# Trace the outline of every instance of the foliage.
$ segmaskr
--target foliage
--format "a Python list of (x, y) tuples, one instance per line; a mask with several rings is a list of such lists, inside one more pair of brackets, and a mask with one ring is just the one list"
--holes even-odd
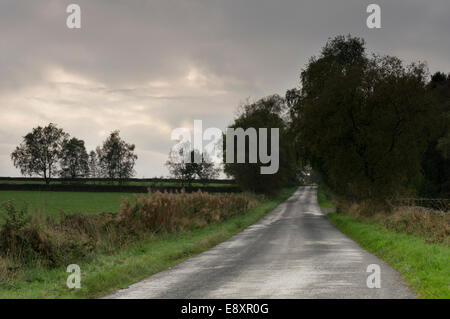
[(0, 229), (0, 257), (7, 258), (20, 265), (40, 265), (48, 267), (54, 267), (69, 263), (75, 259), (81, 259), (89, 257), (91, 253), (97, 252), (110, 253), (136, 240), (160, 233), (189, 230), (209, 224), (214, 224), (245, 213), (259, 202), (261, 198), (248, 194), (221, 194), (213, 195), (199, 191), (195, 193), (150, 193), (137, 197), (132, 202), (125, 198), (118, 214), (106, 213), (91, 215), (76, 214), (64, 216), (60, 219), (44, 218), (38, 215), (31, 217), (25, 208), (17, 209), (14, 203), (8, 202), (3, 206), (6, 218)]
[[(230, 128), (241, 128), (244, 130), (251, 128), (256, 128), (257, 140), (256, 142), (258, 146), (260, 137), (259, 128), (268, 128), (268, 153), (272, 152), (270, 143), (271, 137), (270, 128), (279, 128), (279, 169), (277, 173), (273, 174), (261, 174), (260, 168), (268, 165), (262, 163), (258, 157), (257, 163), (250, 163), (249, 158), (249, 143), (246, 143), (245, 150), (245, 163), (226, 163), (224, 167), (225, 173), (235, 179), (237, 184), (243, 189), (253, 191), (259, 193), (274, 194), (287, 185), (295, 181), (296, 171), (297, 165), (292, 140), (289, 135), (288, 125), (285, 112), (286, 108), (285, 100), (276, 94), (259, 100), (254, 103), (248, 103), (242, 106), (239, 114)], [(224, 136), (224, 143), (226, 143), (226, 136)], [(235, 155), (237, 147), (235, 142)], [(226, 157), (226, 150), (223, 155)]]
[(98, 178), (101, 176), (99, 166), (99, 162), (97, 157), (97, 153), (95, 151), (91, 151), (89, 154), (88, 163), (89, 173), (89, 177), (94, 178)]
[[(152, 236), (146, 236), (143, 240), (130, 242), (127, 246), (110, 253), (101, 253), (93, 254), (92, 258), (79, 259), (75, 261), (81, 268), (83, 273), (81, 289), (67, 289), (65, 284), (67, 277), (66, 264), (54, 269), (39, 267), (19, 267), (11, 260), (7, 258), (0, 258), (0, 298), (94, 298), (103, 296), (118, 289), (126, 287), (142, 279), (174, 266), (188, 258), (213, 247), (253, 224), (287, 198), (294, 192), (296, 188), (284, 189), (279, 196), (271, 200), (265, 200), (247, 212), (222, 222), (184, 232), (163, 233)], [(115, 245), (116, 241), (112, 238), (109, 245)], [(103, 244), (105, 250), (109, 244)]]
[(422, 169), (424, 178), (419, 188), (419, 192), (421, 196), (434, 197), (450, 197), (450, 74), (446, 75), (442, 73), (438, 72), (433, 75), (427, 88), (435, 95), (438, 107), (434, 115), (434, 122), (430, 131), (430, 140), (422, 161)]
[[(207, 153), (200, 154), (199, 150), (190, 150), (190, 145), (186, 145), (170, 152), (168, 161), (166, 163), (170, 173), (173, 177), (182, 181), (182, 184), (186, 183), (190, 187), (192, 183), (196, 178), (206, 182), (219, 176), (219, 170), (211, 160)], [(196, 163), (195, 159), (202, 159)], [(184, 155), (187, 151), (188, 156)]]
[(392, 229), (387, 229), (374, 223), (360, 221), (348, 216), (333, 213), (326, 215), (328, 219), (345, 234), (354, 240), (364, 248), (382, 259), (397, 271), (403, 278), (411, 289), (417, 294), (419, 298), (442, 298), (446, 299), (450, 298), (450, 273), (448, 265), (450, 264), (450, 246), (442, 244), (433, 244), (427, 243), (425, 239), (421, 237), (400, 233)]
[(66, 178), (76, 178), (85, 177), (89, 175), (89, 157), (86, 151), (85, 145), (84, 141), (75, 138), (63, 140), (61, 152), (60, 156), (61, 160), (60, 164), (61, 168), (60, 173), (61, 177)]
[(48, 126), (44, 127), (39, 126), (32, 129), (32, 132), (23, 137), (23, 141), (15, 150), (11, 155), (15, 167), (20, 169), (22, 174), (31, 176), (35, 174), (43, 177), (48, 185), (50, 180), (57, 170), (57, 165), (60, 160), (63, 142), (68, 136), (63, 130), (58, 128), (55, 124), (51, 123)]
[(119, 131), (113, 131), (103, 144), (102, 147), (98, 147), (96, 151), (100, 170), (102, 176), (112, 179), (124, 179), (129, 178), (135, 175), (134, 166), (138, 156), (134, 153), (135, 145), (126, 143), (119, 135)]
[(291, 106), (293, 130), (297, 136), (296, 140), (302, 144), (299, 148), (320, 175), (324, 183), (329, 186), (334, 193), (354, 200), (371, 199), (382, 199), (414, 190), (421, 178), (421, 165), (422, 155), (427, 146), (430, 126), (432, 127), (435, 104), (432, 95), (426, 87), (427, 71), (424, 64), (412, 64), (405, 67), (397, 57), (366, 56), (364, 40), (358, 38), (338, 36), (327, 43), (319, 57), (312, 58), (301, 74), (302, 88)]
[(372, 203), (365, 201), (358, 203), (352, 203), (341, 201), (338, 204), (338, 212), (350, 216), (359, 220), (378, 224), (388, 229), (403, 233), (422, 237), (429, 243), (440, 243), (450, 245), (450, 214), (444, 212), (417, 206), (401, 206), (393, 205), (387, 210), (374, 210)]
[(319, 206), (323, 209), (335, 209), (335, 205), (332, 200), (332, 198), (328, 191), (322, 186), (319, 186), (317, 189), (317, 199)]

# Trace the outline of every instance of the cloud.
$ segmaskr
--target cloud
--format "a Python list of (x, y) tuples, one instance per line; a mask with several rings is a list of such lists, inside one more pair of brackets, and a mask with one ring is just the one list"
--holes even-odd
[(380, 1), (383, 29), (371, 31), (365, 27), (366, 6), (373, 1), (345, 0), (279, 0), (208, 0), (96, 1), (78, 0), (82, 14), (82, 29), (76, 30), (66, 28), (66, 6), (74, 1), (60, 0), (26, 1), (3, 0), (0, 5), (0, 114), (3, 121), (0, 130), (0, 175), (18, 175), (9, 158), (11, 150), (32, 127), (54, 122), (74, 136), (84, 139), (90, 149), (100, 144), (109, 132), (118, 128), (126, 140), (135, 144), (140, 157), (137, 164), (138, 176), (167, 175), (163, 164), (171, 146), (170, 131), (176, 127), (192, 125), (194, 119), (202, 119), (205, 127), (213, 126), (223, 128), (232, 121), (235, 108), (249, 97), (254, 99), (275, 93), (284, 94), (285, 90), (298, 85), (300, 71), (310, 56), (317, 54), (328, 38), (338, 34), (350, 34), (365, 37), (369, 50), (385, 54), (397, 55), (407, 61), (427, 60), (431, 71), (450, 71), (449, 53), (450, 5), (447, 0), (431, 0), (427, 2), (416, 0)]

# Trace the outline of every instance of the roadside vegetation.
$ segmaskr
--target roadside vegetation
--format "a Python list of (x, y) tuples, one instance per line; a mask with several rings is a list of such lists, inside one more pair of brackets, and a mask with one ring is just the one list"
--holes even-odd
[(338, 212), (358, 220), (365, 222), (377, 224), (385, 228), (401, 233), (417, 236), (423, 238), (428, 243), (438, 243), (446, 245), (450, 245), (450, 214), (445, 212), (428, 209), (415, 206), (409, 207), (405, 206), (391, 207), (385, 210), (374, 209), (371, 203), (366, 202), (360, 203), (350, 203), (340, 202), (338, 205)]
[[(333, 224), (345, 234), (357, 242), (365, 249), (381, 258), (396, 270), (419, 298), (450, 298), (450, 239), (450, 213), (414, 206), (393, 206), (383, 209), (375, 205), (370, 201), (356, 203), (340, 200), (337, 204), (337, 213), (330, 213), (326, 215), (329, 220)], [(318, 187), (318, 201), (321, 207), (325, 208), (331, 204), (322, 188)]]
[(319, 206), (323, 209), (333, 209), (335, 208), (335, 204), (333, 202), (331, 198), (331, 196), (323, 187), (319, 186), (318, 185), (317, 192), (317, 198)]
[[(292, 194), (295, 188), (290, 188), (282, 191), (276, 198), (270, 199), (260, 196), (245, 194), (210, 195), (201, 192), (194, 194), (151, 194), (137, 198), (135, 202), (124, 201), (121, 211), (116, 215), (112, 214), (87, 216), (75, 215), (55, 224), (43, 219), (36, 218), (31, 222), (12, 206), (6, 208), (9, 218), (0, 231), (0, 244), (2, 257), (0, 259), (0, 298), (41, 298), (64, 297), (70, 298), (99, 297), (117, 288), (124, 287), (145, 277), (174, 265), (223, 241), (255, 222)], [(69, 263), (77, 263), (82, 268), (82, 289), (69, 290), (65, 284), (67, 277), (66, 268)]]
[[(419, 221), (412, 218), (404, 219), (392, 228), (387, 228), (376, 222), (362, 221), (346, 215), (333, 213), (326, 215), (328, 219), (345, 234), (357, 242), (365, 249), (381, 258), (397, 271), (419, 298), (435, 298), (450, 299), (450, 248), (448, 244), (448, 240), (442, 239), (434, 243), (430, 243), (430, 239), (435, 240), (435, 235), (418, 236), (423, 232), (420, 227), (430, 227), (430, 222), (425, 226), (421, 226), (420, 222), (427, 218), (421, 217)], [(408, 223), (415, 231), (407, 231), (396, 229), (400, 224), (406, 226)], [(437, 219), (432, 225), (437, 226)], [(448, 231), (448, 217), (447, 222), (447, 233)]]

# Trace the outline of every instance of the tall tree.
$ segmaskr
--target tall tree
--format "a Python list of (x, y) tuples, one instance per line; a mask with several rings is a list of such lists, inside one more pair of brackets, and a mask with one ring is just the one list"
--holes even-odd
[(60, 176), (64, 178), (74, 178), (85, 177), (89, 175), (89, 170), (88, 161), (89, 157), (86, 150), (84, 141), (80, 140), (76, 138), (73, 138), (64, 140), (62, 144), (60, 167), (61, 165)]
[(103, 176), (112, 179), (117, 179), (121, 180), (129, 178), (135, 175), (134, 165), (138, 157), (134, 152), (135, 148), (135, 145), (126, 143), (119, 135), (119, 131), (113, 131), (103, 144), (102, 147), (97, 148), (97, 154), (99, 166)]
[(15, 167), (20, 169), (22, 174), (31, 176), (35, 175), (42, 176), (45, 180), (46, 184), (50, 184), (50, 180), (57, 170), (57, 165), (61, 157), (62, 143), (69, 136), (65, 132), (54, 124), (50, 123), (48, 126), (44, 127), (39, 126), (23, 137), (23, 141), (15, 150), (11, 155)]
[(302, 89), (296, 104), (292, 109), (294, 130), (298, 135), (296, 140), (300, 141), (314, 169), (320, 173), (322, 179), (336, 193), (355, 200), (383, 198), (414, 190), (421, 176), (421, 161), (428, 142), (427, 130), (431, 124), (435, 107), (434, 100), (426, 88), (427, 70), (423, 64), (412, 64), (405, 67), (399, 59), (394, 57), (366, 56), (364, 40), (358, 38), (339, 36), (327, 42), (319, 57), (312, 58), (301, 74)]
[[(254, 164), (250, 162), (249, 146), (250, 140), (245, 145), (245, 163), (225, 163), (224, 168), (224, 172), (235, 179), (237, 183), (242, 189), (256, 192), (269, 194), (278, 192), (280, 189), (296, 179), (296, 172), (297, 165), (294, 150), (293, 143), (288, 126), (286, 114), (286, 100), (277, 95), (273, 95), (261, 99), (253, 103), (248, 103), (242, 106), (238, 116), (230, 127), (236, 129), (241, 128), (245, 130), (253, 128), (256, 130), (256, 145), (260, 146), (260, 128), (267, 128), (268, 154), (276, 151), (271, 149), (271, 128), (279, 128), (279, 147), (278, 152), (279, 164), (279, 168), (277, 172), (273, 174), (261, 174), (261, 167), (266, 166), (259, 157)], [(237, 151), (237, 143), (234, 143), (235, 150), (234, 155)], [(224, 142), (229, 143), (224, 136)]]
[(450, 74), (447, 75), (438, 71), (431, 77), (431, 81), (428, 85), (429, 90), (433, 93), (437, 101), (438, 106), (434, 116), (434, 123), (430, 127), (430, 142), (424, 155), (422, 166), (424, 177), (419, 189), (421, 196), (438, 197), (446, 197), (450, 196)]

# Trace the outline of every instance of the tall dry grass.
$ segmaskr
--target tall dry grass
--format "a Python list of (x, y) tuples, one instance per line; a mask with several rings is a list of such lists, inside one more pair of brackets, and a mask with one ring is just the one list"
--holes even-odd
[(120, 211), (116, 214), (80, 215), (69, 215), (57, 220), (36, 215), (30, 216), (25, 208), (19, 209), (11, 202), (6, 203), (3, 208), (4, 221), (0, 229), (0, 279), (5, 280), (13, 275), (18, 269), (29, 266), (54, 267), (90, 257), (96, 253), (112, 253), (134, 241), (155, 236), (162, 233), (173, 232), (181, 232), (220, 222), (238, 215), (244, 214), (261, 201), (262, 197), (247, 193), (237, 194), (210, 194), (202, 192), (190, 193), (181, 192), (177, 193), (158, 192), (154, 193), (150, 192), (146, 195), (136, 196), (133, 201), (123, 200)]
[(339, 213), (348, 215), (359, 220), (371, 222), (379, 224), (386, 228), (395, 230), (395, 231), (407, 234), (414, 235), (424, 238), (428, 243), (442, 243), (448, 245), (450, 244), (450, 214), (443, 211), (438, 211), (416, 206), (392, 206), (388, 207), (384, 206), (376, 207), (369, 202), (353, 203), (340, 202), (337, 207)]

